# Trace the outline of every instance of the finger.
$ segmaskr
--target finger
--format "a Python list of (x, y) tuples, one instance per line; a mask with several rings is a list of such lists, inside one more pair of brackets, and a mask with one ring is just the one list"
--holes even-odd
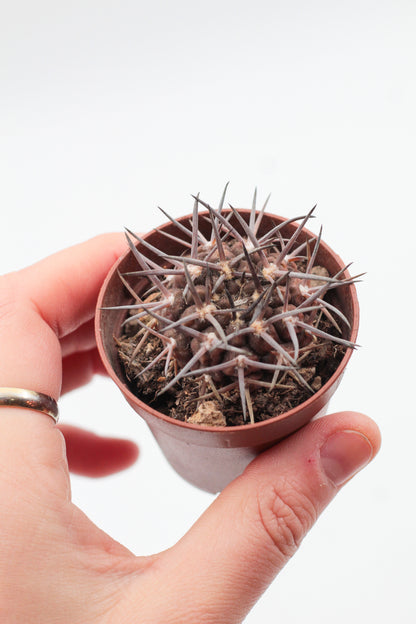
[(0, 385), (23, 387), (52, 395), (56, 400), (60, 395), (61, 378), (61, 349), (56, 337), (67, 336), (89, 321), (93, 316), (99, 289), (109, 268), (125, 247), (122, 234), (106, 234), (56, 254), (28, 268), (13, 274), (0, 277), (0, 341), (2, 353), (0, 360)]
[(106, 370), (96, 348), (92, 350), (73, 354), (64, 358), (62, 362), (62, 381), (61, 394), (64, 394), (89, 383), (95, 374), (106, 374)]
[[(121, 234), (111, 234), (101, 236), (62, 252), (19, 272), (0, 277), (0, 386), (19, 387), (45, 393), (57, 400), (60, 394), (62, 377), (62, 356), (60, 343), (57, 338), (68, 335), (92, 318), (99, 289), (109, 268), (123, 251), (125, 244)], [(63, 447), (63, 437), (49, 417), (29, 409), (1, 408), (0, 433), (2, 452), (0, 456), (4, 474), (11, 473), (28, 487), (46, 497), (54, 491), (65, 497), (69, 496), (67, 463)], [(83, 380), (96, 369), (91, 355), (89, 364), (81, 368)], [(75, 386), (75, 366), (71, 366), (72, 374), (67, 376), (67, 388)]]
[[(159, 585), (166, 588), (164, 621), (195, 621), (191, 618), (199, 613), (209, 613), (210, 618), (205, 621), (220, 624), (230, 624), (240, 622), (275, 576), (297, 549), (303, 538), (324, 508), (348, 479), (373, 458), (380, 445), (380, 437), (376, 425), (367, 417), (353, 413), (342, 413), (314, 421), (299, 432), (257, 458), (246, 470), (244, 474), (229, 485), (183, 539), (172, 549), (163, 553), (158, 563)], [(177, 595), (181, 595), (182, 613), (174, 615), (169, 606)]]
[(87, 322), (93, 316), (99, 290), (111, 266), (127, 248), (123, 235), (119, 233), (99, 235), (90, 240), (57, 253), (19, 272), (20, 290), (25, 293), (25, 297), (30, 299), (46, 322), (52, 327), (60, 339)]
[[(0, 301), (0, 386), (25, 388), (50, 395), (56, 400), (59, 398), (61, 386), (61, 375), (62, 359), (59, 341), (51, 328), (39, 315), (36, 310), (11, 296), (8, 300)], [(8, 284), (14, 284), (8, 275), (7, 278), (0, 278), (0, 282)]]
[[(12, 477), (14, 496), (19, 496), (19, 489), (25, 492), (24, 498), (34, 497), (38, 500), (58, 496), (66, 500), (70, 498), (70, 489), (63, 437), (50, 417), (32, 409), (10, 408), (2, 406), (0, 410), (0, 467), (1, 487)], [(33, 308), (23, 305), (15, 298), (4, 297), (0, 305), (0, 386), (24, 388), (47, 394), (57, 400), (60, 394), (62, 358), (59, 342), (54, 332)], [(7, 285), (11, 283), (10, 278), (0, 278), (0, 284)], [(7, 293), (12, 293), (13, 285)]]
[(0, 489), (3, 495), (6, 488), (12, 486), (13, 498), (10, 502), (19, 500), (19, 504), (36, 499), (33, 504), (38, 504), (40, 500), (55, 500), (57, 496), (63, 500), (70, 500), (70, 487), (64, 440), (63, 436), (50, 417), (35, 410), (15, 407), (0, 407)]
[(102, 437), (92, 433), (73, 426), (64, 425), (59, 427), (65, 438), (66, 444), (67, 457), (69, 469), (73, 473), (91, 477), (103, 477), (125, 469), (131, 466), (137, 459), (139, 453), (137, 445), (133, 442), (128, 440), (114, 438)]
[(94, 319), (93, 317), (77, 329), (64, 337), (60, 340), (62, 355), (64, 357), (79, 352), (92, 350), (96, 345), (94, 326)]

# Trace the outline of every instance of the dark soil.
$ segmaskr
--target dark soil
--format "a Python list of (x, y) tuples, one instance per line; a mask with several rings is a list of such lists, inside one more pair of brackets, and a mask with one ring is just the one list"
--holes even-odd
[[(176, 374), (173, 361), (169, 366), (168, 375), (164, 373), (164, 358), (141, 375), (137, 376), (160, 352), (163, 348), (159, 339), (151, 335), (132, 360), (132, 355), (138, 343), (136, 326), (133, 322), (125, 326), (125, 332), (118, 341), (119, 357), (123, 364), (128, 382), (133, 392), (145, 403), (157, 410), (175, 419), (213, 426), (223, 425), (232, 426), (248, 424), (250, 420), (244, 421), (239, 392), (235, 389), (217, 392), (208, 385), (204, 379), (187, 377), (177, 382), (175, 386), (159, 397), (157, 395)], [(282, 373), (273, 389), (250, 386), (250, 392), (254, 422), (263, 421), (281, 414), (299, 405), (311, 396), (311, 392), (299, 383), (291, 371)], [(345, 352), (345, 347), (326, 340), (318, 339), (306, 349), (299, 371), (315, 392), (328, 381), (339, 365)], [(319, 327), (330, 333), (332, 328), (330, 323), (323, 320)], [(205, 409), (201, 415), (201, 405)], [(201, 401), (200, 396), (206, 397)]]

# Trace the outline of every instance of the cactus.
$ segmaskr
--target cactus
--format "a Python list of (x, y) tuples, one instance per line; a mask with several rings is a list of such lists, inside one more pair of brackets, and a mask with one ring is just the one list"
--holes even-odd
[[(278, 414), (304, 400), (319, 388), (336, 368), (345, 350), (357, 346), (345, 337), (349, 335), (349, 322), (337, 303), (336, 288), (351, 283), (358, 278), (342, 277), (348, 267), (331, 276), (326, 268), (315, 264), (323, 228), (317, 236), (300, 242), (299, 236), (316, 208), (305, 215), (284, 221), (260, 235), (260, 229), (268, 201), (257, 211), (255, 194), (247, 222), (235, 208), (224, 209), (226, 186), (217, 210), (195, 195), (192, 217), (187, 227), (162, 211), (176, 227), (175, 234), (163, 232), (184, 250), (181, 255), (167, 255), (130, 230), (126, 231), (127, 242), (138, 264), (138, 270), (119, 277), (133, 298), (124, 326), (124, 334), (118, 340), (119, 353), (129, 380), (143, 400), (175, 418), (205, 425), (228, 425), (250, 423)], [(136, 292), (131, 284), (139, 278), (148, 280), (144, 291)], [(284, 237), (285, 225), (299, 221), (290, 238)], [(202, 216), (198, 210), (201, 206), (206, 210)]]

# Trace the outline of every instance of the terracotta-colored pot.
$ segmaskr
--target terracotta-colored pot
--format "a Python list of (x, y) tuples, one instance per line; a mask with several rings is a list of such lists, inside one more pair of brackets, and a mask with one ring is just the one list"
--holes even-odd
[[(204, 490), (215, 493), (221, 490), (234, 478), (239, 475), (253, 458), (310, 421), (326, 412), (329, 400), (339, 384), (352, 351), (348, 349), (335, 373), (317, 392), (302, 404), (279, 416), (258, 423), (232, 427), (209, 427), (177, 421), (147, 405), (134, 395), (126, 379), (123, 367), (119, 361), (114, 337), (120, 335), (122, 323), (126, 317), (126, 310), (105, 310), (101, 308), (129, 304), (131, 297), (121, 282), (118, 274), (138, 270), (137, 262), (129, 249), (115, 264), (110, 271), (99, 294), (96, 317), (96, 338), (99, 351), (108, 373), (118, 386), (133, 409), (144, 418), (172, 467), (187, 481)], [(336, 288), (341, 308), (351, 324), (351, 332), (347, 338), (355, 342), (358, 330), (359, 310), (355, 287), (351, 284)], [(173, 256), (183, 252), (178, 243), (160, 234), (161, 230), (177, 235), (176, 225), (169, 222), (143, 236), (147, 242)], [(321, 241), (316, 263), (327, 268), (330, 274), (335, 275), (345, 264), (325, 243)], [(261, 235), (285, 219), (273, 214), (264, 214), (258, 235)], [(286, 225), (282, 232), (285, 237), (290, 236), (296, 228), (296, 223)], [(210, 225), (200, 217), (200, 229), (206, 228), (206, 235), (210, 230)], [(313, 236), (308, 230), (302, 230), (300, 242)], [(192, 216), (188, 215), (177, 220), (189, 227), (189, 221)], [(250, 210), (239, 210), (248, 223)], [(148, 250), (138, 246), (149, 258), (156, 260)], [(242, 231), (234, 217), (230, 220), (235, 227)]]

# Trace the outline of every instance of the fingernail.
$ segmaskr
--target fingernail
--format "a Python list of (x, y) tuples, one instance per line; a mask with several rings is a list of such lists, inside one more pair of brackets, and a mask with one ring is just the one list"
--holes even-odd
[(369, 462), (373, 453), (373, 449), (369, 440), (362, 434), (356, 431), (345, 430), (331, 435), (326, 441), (322, 447), (320, 452), (322, 468), (327, 476), (337, 487), (353, 476)]

